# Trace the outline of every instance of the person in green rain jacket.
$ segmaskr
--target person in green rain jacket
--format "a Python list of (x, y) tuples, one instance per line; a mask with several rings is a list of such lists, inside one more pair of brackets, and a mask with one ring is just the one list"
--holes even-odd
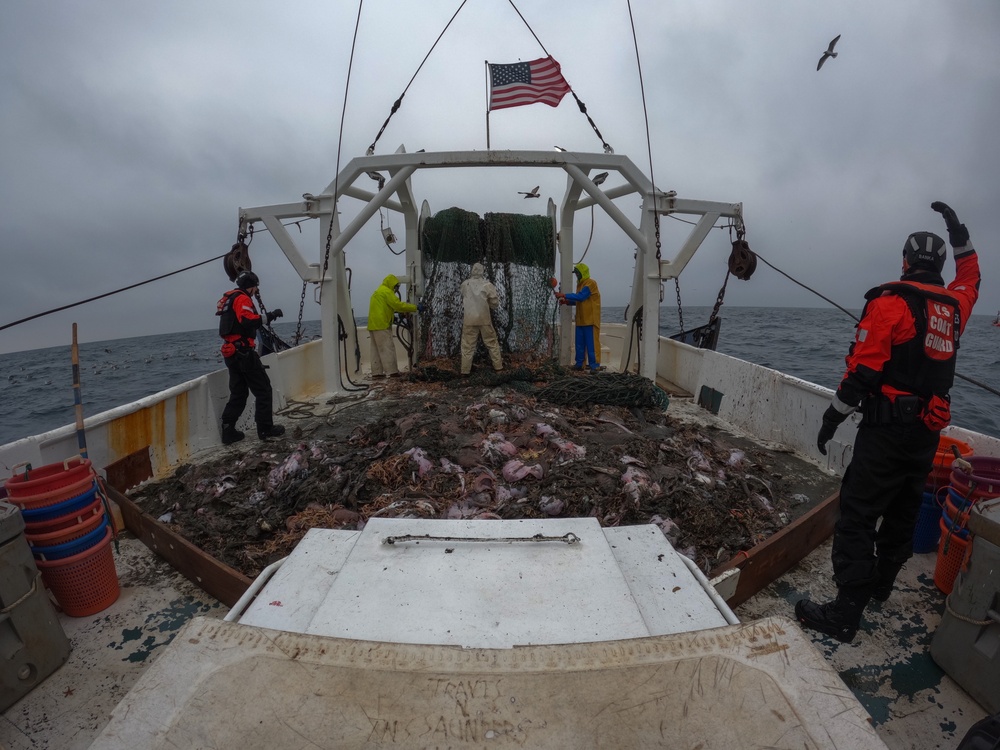
[(412, 313), (418, 311), (418, 306), (402, 301), (398, 296), (399, 280), (395, 275), (389, 274), (371, 295), (367, 326), (369, 331), (370, 345), (371, 374), (373, 378), (392, 377), (399, 377), (396, 352), (390, 330), (394, 313)]

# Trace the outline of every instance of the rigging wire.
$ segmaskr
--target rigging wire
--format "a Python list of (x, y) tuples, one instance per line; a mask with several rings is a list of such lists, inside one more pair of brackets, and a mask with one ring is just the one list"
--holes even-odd
[(156, 281), (160, 280), (224, 258), (229, 253), (208, 259), (192, 265), (133, 284), (83, 300), (55, 308), (0, 326), (0, 331), (50, 314), (68, 309), (94, 301)]
[[(774, 270), (787, 278), (794, 283), (811, 292), (851, 317), (856, 322), (860, 322), (859, 318), (848, 310), (822, 294), (799, 281), (775, 266), (755, 252), (756, 257)], [(1000, 391), (986, 384), (956, 371), (954, 376), (976, 386), (994, 395), (1000, 396)]]
[[(364, 0), (359, 0), (355, 27), (352, 39), (352, 44), (345, 87), (338, 138), (333, 196), (326, 240), (324, 259), (320, 279), (325, 279), (328, 271), (334, 224), (336, 220), (339, 197), (339, 181), (342, 152), (344, 125), (354, 59), (357, 44), (357, 40)], [(343, 371), (338, 374), (341, 381), (341, 386), (347, 391), (353, 391), (366, 390), (366, 388), (347, 388), (343, 382)], [(322, 284), (320, 290), (320, 302), (322, 302)], [(345, 361), (344, 366), (348, 367)]]
[[(373, 155), (376, 144), (384, 132), (389, 122), (401, 105), (403, 98), (431, 54), (458, 14), (462, 9), (468, 0), (462, 0), (462, 3), (442, 30), (407, 84), (403, 92), (393, 104), (389, 115), (386, 119), (375, 138), (368, 148), (367, 155)], [(356, 43), (357, 26), (355, 32), (355, 41)], [(359, 21), (360, 19), (360, 2), (359, 4)], [(353, 45), (352, 47), (352, 61), (353, 59)]]
[[(578, 96), (571, 86), (569, 86), (570, 93), (576, 102), (579, 110), (587, 119), (598, 138), (601, 140), (604, 152), (609, 154), (614, 153), (614, 149), (605, 141), (603, 136), (595, 123), (588, 113), (586, 105)], [(507, 0), (546, 55), (551, 58), (551, 54), (547, 50), (512, 0)]]

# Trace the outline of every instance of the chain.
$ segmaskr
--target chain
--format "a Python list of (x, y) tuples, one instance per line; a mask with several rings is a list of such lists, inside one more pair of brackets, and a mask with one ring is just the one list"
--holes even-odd
[(307, 287), (307, 282), (303, 281), (302, 289), (298, 314), (297, 327), (294, 335), (293, 346), (297, 346), (300, 342), (302, 337), (302, 325), (304, 309), (304, 304)]
[(679, 280), (676, 276), (674, 279), (675, 283), (676, 299), (678, 308), (679, 330), (683, 332), (685, 330), (684, 323)]

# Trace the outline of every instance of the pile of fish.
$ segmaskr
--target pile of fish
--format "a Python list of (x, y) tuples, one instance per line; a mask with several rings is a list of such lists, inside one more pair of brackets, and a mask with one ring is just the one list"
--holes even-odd
[(207, 462), (181, 466), (170, 478), (140, 486), (129, 493), (145, 512), (169, 526), (209, 554), (252, 577), (271, 562), (288, 554), (310, 527), (359, 529), (372, 517), (505, 519), (595, 516), (604, 527), (651, 523), (660, 527), (673, 545), (707, 572), (765, 539), (789, 521), (788, 508), (803, 500), (784, 496), (781, 477), (775, 474), (763, 452), (755, 456), (733, 445), (722, 433), (672, 420), (669, 409), (593, 405), (554, 406), (518, 389), (457, 387), (400, 380), (372, 392), (366, 400), (331, 415), (307, 415), (288, 434), (288, 439), (258, 443), (248, 439)]

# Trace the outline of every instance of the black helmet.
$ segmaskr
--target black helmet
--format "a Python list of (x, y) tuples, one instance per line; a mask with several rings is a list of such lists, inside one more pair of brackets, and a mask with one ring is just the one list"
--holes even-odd
[(944, 266), (947, 252), (944, 240), (939, 236), (930, 232), (917, 232), (910, 235), (904, 244), (903, 255), (911, 267), (921, 264), (926, 267), (931, 266), (940, 274)]
[(251, 271), (242, 271), (236, 279), (236, 284), (239, 289), (246, 291), (251, 288), (259, 286), (259, 280), (256, 274)]

